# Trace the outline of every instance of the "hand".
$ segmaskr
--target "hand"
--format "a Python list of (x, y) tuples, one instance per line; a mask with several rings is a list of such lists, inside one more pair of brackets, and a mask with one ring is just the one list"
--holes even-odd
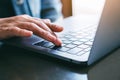
[(1, 18), (0, 21), (0, 39), (5, 39), (11, 37), (17, 36), (24, 37), (28, 37), (32, 36), (33, 33), (53, 43), (58, 46), (60, 46), (62, 43), (60, 39), (58, 39), (54, 32), (61, 32), (63, 29), (63, 27), (56, 25), (52, 23), (51, 23), (49, 19), (44, 19), (34, 18), (27, 15), (19, 15), (21, 16), (17, 16), (6, 18)]

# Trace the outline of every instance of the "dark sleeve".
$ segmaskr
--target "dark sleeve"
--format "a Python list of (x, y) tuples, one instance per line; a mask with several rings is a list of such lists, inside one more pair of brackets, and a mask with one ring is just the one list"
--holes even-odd
[(12, 5), (12, 1), (10, 0), (0, 0), (0, 18), (10, 17), (15, 15), (14, 10)]
[[(11, 0), (12, 2), (13, 8), (16, 15), (28, 14), (28, 15), (32, 16), (32, 15), (28, 2), (28, 0)], [(29, 0), (29, 1), (30, 1), (31, 0)]]
[(62, 16), (61, 9), (61, 4), (60, 0), (41, 0), (41, 18), (45, 18), (43, 19), (48, 18), (52, 21), (52, 22), (56, 20), (61, 16)]

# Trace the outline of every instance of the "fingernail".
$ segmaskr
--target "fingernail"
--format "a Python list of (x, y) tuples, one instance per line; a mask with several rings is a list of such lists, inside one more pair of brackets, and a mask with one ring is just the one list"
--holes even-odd
[(56, 38), (56, 41), (55, 39), (54, 43), (56, 46), (61, 46), (62, 45), (62, 41), (60, 39)]

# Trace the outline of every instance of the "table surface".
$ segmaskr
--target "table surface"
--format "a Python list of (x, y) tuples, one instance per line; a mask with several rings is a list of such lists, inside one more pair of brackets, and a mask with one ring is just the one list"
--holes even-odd
[(5, 45), (1, 45), (0, 48), (0, 80), (120, 80), (120, 49), (117, 50), (106, 57), (100, 61), (95, 64), (95, 65), (88, 67), (83, 67), (78, 65), (74, 65), (69, 63), (49, 57), (43, 56), (45, 55), (38, 54), (34, 52), (28, 51), (23, 49), (17, 48), (13, 46)]

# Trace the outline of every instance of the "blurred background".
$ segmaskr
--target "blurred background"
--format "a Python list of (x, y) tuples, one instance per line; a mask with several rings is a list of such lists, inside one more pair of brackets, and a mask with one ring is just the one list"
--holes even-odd
[(75, 15), (88, 14), (94, 14), (97, 15), (95, 14), (99, 15), (101, 12), (104, 5), (105, 0), (62, 0), (63, 8), (62, 12), (63, 12), (64, 17), (75, 16)]

